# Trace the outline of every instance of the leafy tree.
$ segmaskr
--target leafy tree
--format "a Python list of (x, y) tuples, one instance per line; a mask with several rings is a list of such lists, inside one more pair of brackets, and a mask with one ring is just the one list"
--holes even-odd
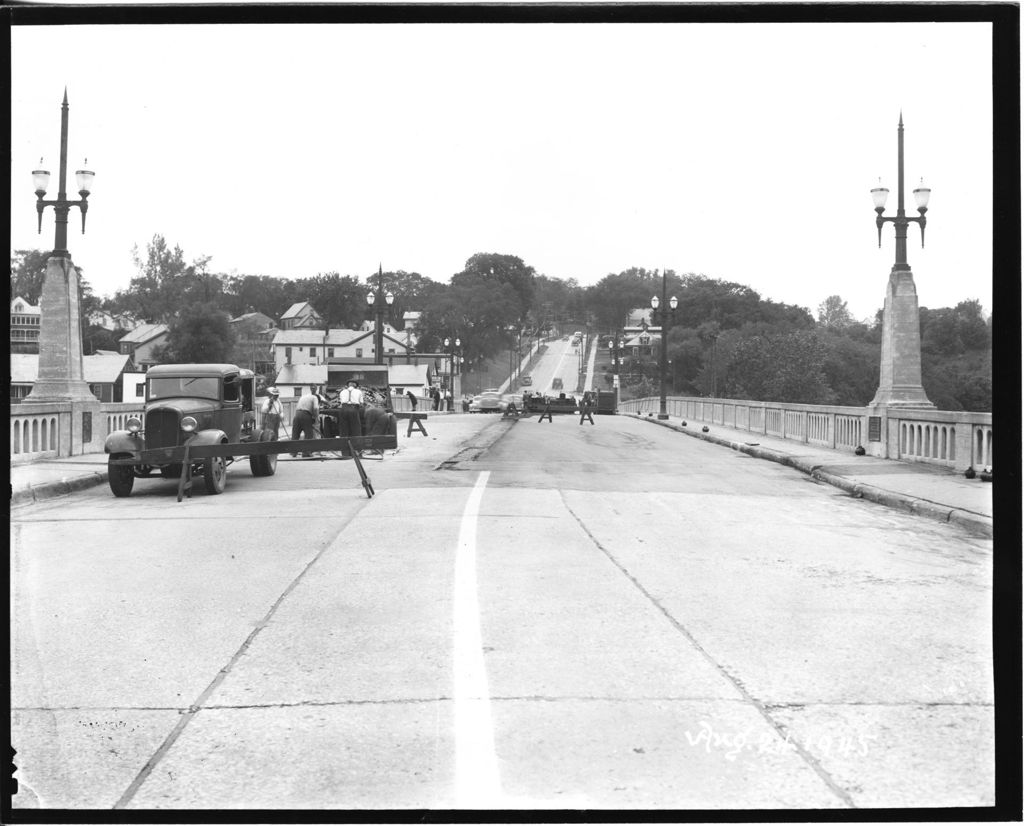
[(131, 314), (140, 320), (155, 323), (166, 323), (173, 319), (182, 307), (197, 303), (216, 303), (223, 291), (223, 285), (218, 277), (207, 272), (209, 257), (201, 257), (190, 264), (186, 262), (180, 246), (170, 247), (162, 235), (156, 234), (147, 245), (145, 259), (136, 246), (133, 250), (133, 258), (139, 273), (131, 279), (129, 290), (116, 292), (115, 299), (118, 308)]
[(456, 335), (460, 338), (463, 355), (469, 363), (475, 364), (508, 347), (513, 338), (511, 329), (517, 329), (520, 308), (519, 297), (510, 284), (498, 284), (478, 276), (467, 275), (442, 290), (433, 291), (425, 298), (420, 323), (420, 341), (418, 348), (421, 352), (442, 351), (444, 338)]
[(94, 354), (99, 350), (119, 351), (119, 341), (128, 331), (118, 328), (110, 331), (100, 325), (85, 325), (83, 333), (83, 354), (88, 355)]
[(834, 330), (842, 330), (854, 323), (845, 301), (838, 295), (831, 295), (818, 308), (818, 324), (823, 327)]
[(353, 329), (359, 327), (367, 315), (366, 291), (354, 276), (342, 276), (336, 272), (318, 274), (314, 278), (301, 279), (297, 284), (304, 287), (303, 297), (296, 300), (307, 300), (323, 318), (324, 329), (337, 328)]
[(463, 271), (452, 276), (451, 282), (453, 286), (467, 282), (480, 282), (511, 287), (517, 298), (518, 309), (515, 321), (521, 324), (533, 306), (536, 274), (533, 267), (527, 266), (519, 257), (495, 253), (477, 253), (467, 260)]
[(377, 290), (379, 280), (383, 282), (383, 291), (392, 293), (394, 300), (385, 318), (390, 318), (393, 327), (400, 330), (403, 328), (405, 312), (420, 311), (427, 296), (434, 294), (442, 285), (417, 273), (399, 270), (384, 272), (380, 280), (377, 273), (366, 277), (365, 286), (361, 288), (363, 299), (363, 312), (373, 315), (373, 309), (366, 304), (365, 296), (368, 292)]
[(260, 312), (277, 321), (293, 302), (294, 283), (287, 279), (266, 276), (244, 275), (244, 276), (226, 276), (222, 299), (224, 308), (234, 317), (250, 312)]
[(587, 317), (586, 306), (586, 292), (575, 279), (564, 280), (537, 274), (534, 283), (534, 303), (527, 320), (528, 326), (539, 330), (548, 329), (560, 318), (583, 321)]
[(229, 323), (228, 315), (211, 303), (193, 305), (171, 322), (166, 345), (158, 356), (161, 363), (230, 363), (235, 343), (235, 335)]
[(880, 353), (878, 344), (854, 337), (847, 334), (854, 325), (836, 330), (823, 330), (818, 335), (825, 348), (825, 357), (822, 367), (829, 385), (836, 394), (836, 404), (848, 406), (863, 406), (870, 402), (878, 388), (880, 364)]
[(813, 332), (798, 331), (769, 336), (754, 336), (740, 340), (733, 351), (721, 384), (724, 397), (766, 401), (773, 400), (791, 403), (820, 404), (834, 404), (835, 395), (829, 386), (823, 369), (826, 353), (822, 343)]
[[(661, 275), (656, 271), (649, 271), (643, 268), (634, 267), (616, 274), (608, 274), (596, 284), (586, 290), (585, 301), (587, 310), (601, 330), (614, 331), (624, 326), (627, 316), (633, 309), (650, 307), (650, 300), (653, 295), (660, 295), (662, 290)], [(669, 294), (677, 294), (681, 282), (671, 271), (668, 275)]]
[(38, 304), (46, 271), (47, 262), (52, 252), (39, 250), (16, 250), (11, 258), (10, 301), (19, 296), (34, 305)]

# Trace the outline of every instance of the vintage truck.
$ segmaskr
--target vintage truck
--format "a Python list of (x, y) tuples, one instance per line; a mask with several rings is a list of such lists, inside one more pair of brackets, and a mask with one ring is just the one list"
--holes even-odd
[[(108, 455), (108, 483), (115, 497), (130, 496), (136, 478), (149, 476), (156, 470), (165, 478), (181, 477), (186, 441), (190, 447), (272, 440), (275, 434), (256, 429), (255, 377), (252, 372), (230, 364), (153, 365), (146, 375), (146, 399), (143, 418), (128, 418), (126, 429), (110, 433), (103, 448)], [(235, 460), (233, 456), (209, 456), (192, 462), (192, 472), (203, 476), (208, 494), (220, 494), (225, 488), (228, 465)], [(277, 453), (267, 453), (248, 456), (253, 476), (271, 476), (276, 472)]]

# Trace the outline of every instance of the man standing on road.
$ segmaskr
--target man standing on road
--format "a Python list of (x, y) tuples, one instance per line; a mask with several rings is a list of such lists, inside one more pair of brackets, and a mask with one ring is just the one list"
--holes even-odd
[(364, 393), (359, 389), (358, 382), (354, 379), (349, 379), (346, 388), (339, 393), (339, 400), (341, 404), (341, 415), (339, 421), (341, 437), (357, 438), (362, 436), (362, 430), (360, 414), (364, 399)]
[(271, 440), (278, 441), (279, 430), (283, 414), (283, 408), (279, 398), (279, 390), (275, 387), (271, 387), (267, 389), (268, 397), (261, 406), (261, 412), (263, 424), (263, 429), (271, 432)]
[(591, 391), (586, 391), (583, 395), (580, 405), (580, 410), (581, 414), (579, 424), (582, 425), (585, 420), (589, 420), (592, 425), (595, 424), (592, 413), (593, 401)]
[[(315, 432), (314, 428), (319, 419), (319, 400), (316, 392), (310, 391), (299, 398), (294, 416), (293, 423), (292, 439), (297, 440), (302, 438), (309, 439), (315, 438)], [(303, 452), (302, 457), (309, 457), (313, 454), (308, 452)]]

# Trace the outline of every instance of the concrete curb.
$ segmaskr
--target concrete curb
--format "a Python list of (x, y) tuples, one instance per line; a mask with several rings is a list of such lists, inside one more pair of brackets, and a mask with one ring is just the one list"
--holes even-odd
[(993, 521), (990, 517), (923, 499), (858, 482), (829, 473), (805, 458), (784, 453), (757, 445), (750, 445), (700, 431), (695, 431), (668, 421), (632, 413), (622, 414), (663, 426), (692, 437), (733, 449), (757, 458), (773, 461), (793, 468), (809, 475), (815, 479), (843, 490), (852, 496), (944, 523), (954, 524), (988, 538), (993, 538)]
[(72, 477), (28, 486), (16, 490), (12, 490), (10, 504), (12, 508), (60, 497), (107, 483), (108, 475), (106, 471), (93, 471)]

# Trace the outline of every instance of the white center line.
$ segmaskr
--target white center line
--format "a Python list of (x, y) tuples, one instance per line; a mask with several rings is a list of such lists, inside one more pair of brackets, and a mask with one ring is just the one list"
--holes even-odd
[(455, 560), (453, 623), (454, 629), (453, 659), (454, 663), (455, 783), (455, 806), (461, 809), (500, 807), (501, 790), (497, 759), (495, 750), (487, 676), (483, 655), (476, 576), (476, 546), (477, 524), (481, 500), (490, 472), (482, 472), (470, 494), (461, 521)]

